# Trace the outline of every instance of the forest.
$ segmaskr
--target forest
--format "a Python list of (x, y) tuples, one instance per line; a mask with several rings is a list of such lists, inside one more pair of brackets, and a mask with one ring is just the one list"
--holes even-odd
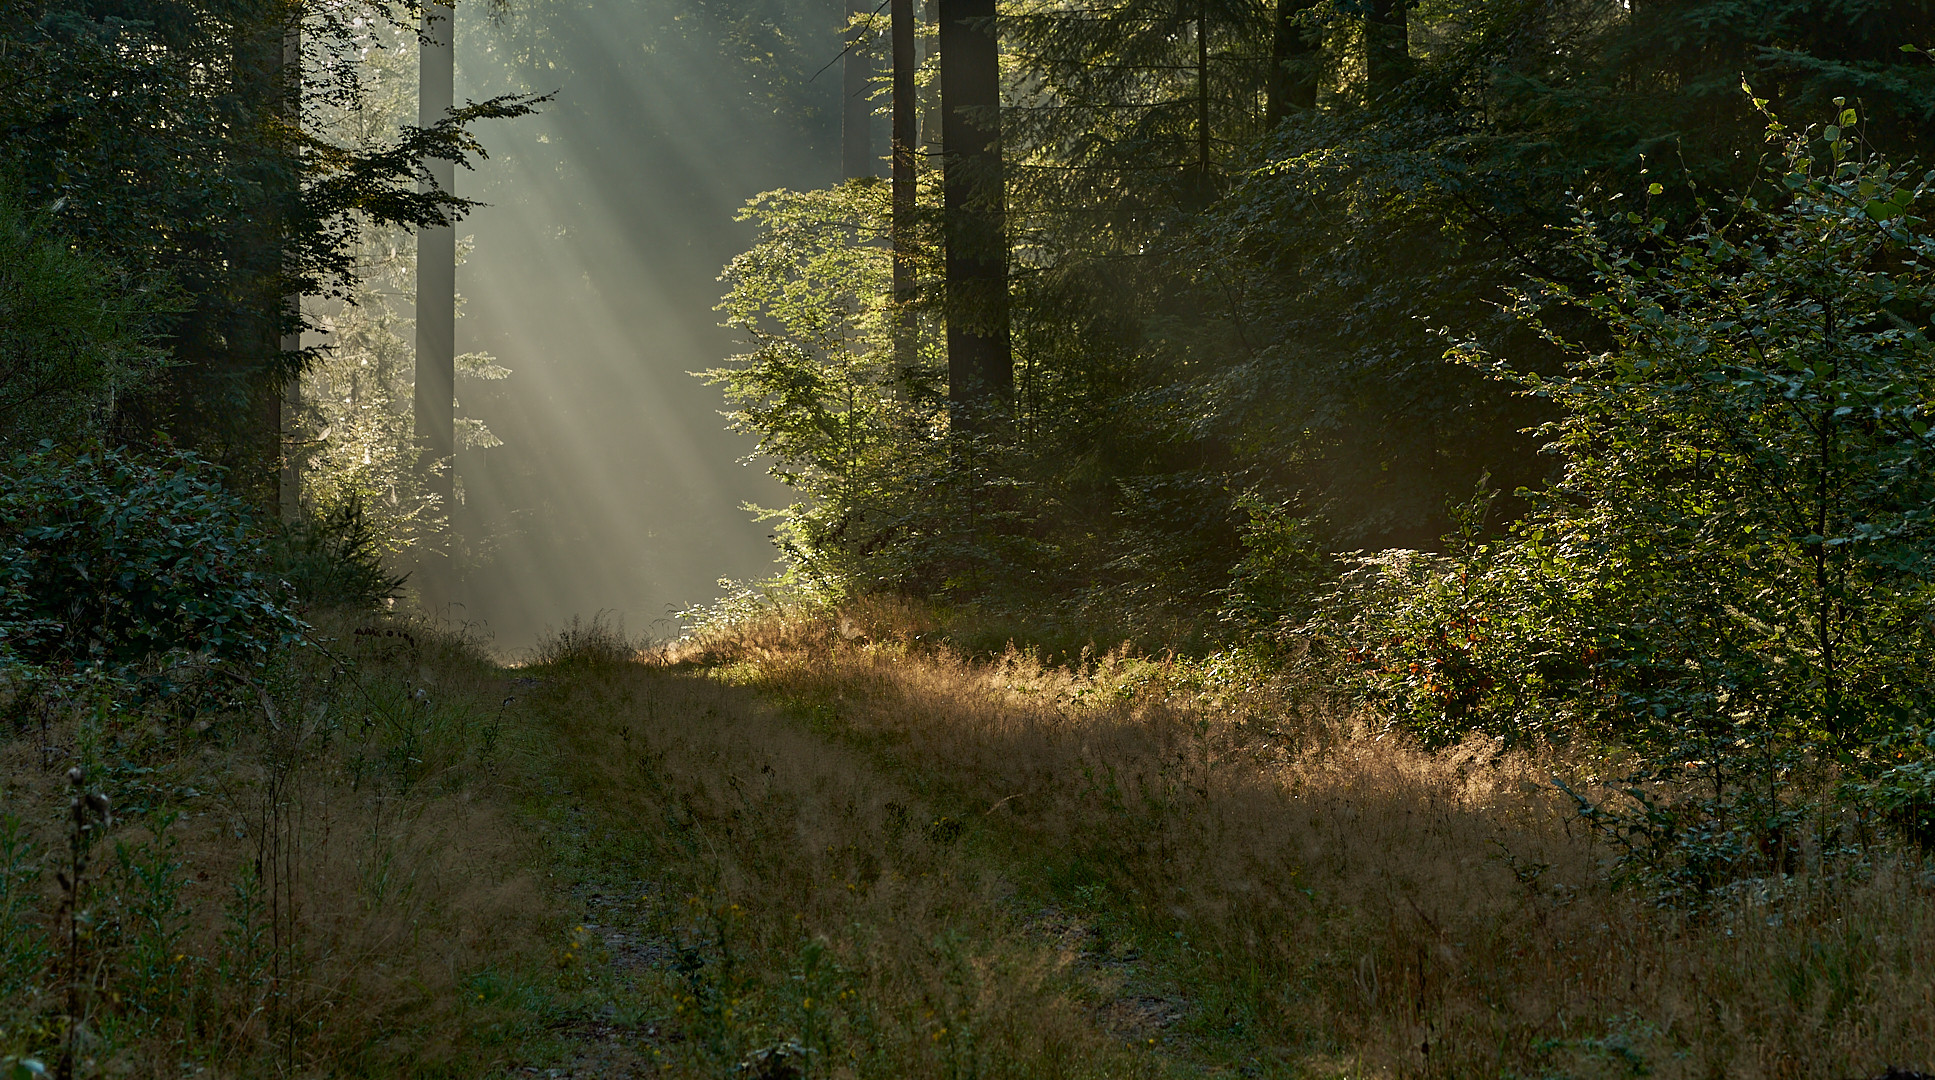
[[(498, 0), (0, 0), (0, 1080), (193, 1077), (1356, 1078), (1916, 1080), (1935, 1073), (1935, 207), (1935, 7), (1926, 0)], [(639, 634), (623, 614), (680, 588), (677, 616)], [(776, 561), (743, 573), (761, 535)]]

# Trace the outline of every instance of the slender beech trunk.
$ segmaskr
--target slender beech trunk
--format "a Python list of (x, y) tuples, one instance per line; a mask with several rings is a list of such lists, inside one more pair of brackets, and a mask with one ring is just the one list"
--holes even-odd
[(1210, 116), (1208, 0), (1197, 0), (1195, 22), (1196, 51), (1197, 127), (1196, 133), (1197, 149), (1196, 171), (1203, 191), (1208, 192), (1211, 175), (1211, 145)]
[(892, 214), (890, 228), (893, 253), (893, 296), (896, 309), (894, 347), (897, 378), (907, 380), (916, 365), (917, 342), (910, 308), (915, 296), (912, 232), (916, 203), (916, 148), (915, 49), (914, 0), (891, 0), (892, 62)]
[[(425, 470), (428, 489), (437, 497), (447, 528), (454, 509), (454, 410), (455, 226), (447, 225), (419, 230), (416, 271), (416, 345), (414, 410), (420, 465)], [(422, 7), (420, 50), (419, 125), (427, 127), (445, 118), (454, 103), (454, 14), (450, 4), (427, 0)], [(417, 581), (427, 603), (434, 605), (447, 600), (447, 552), (426, 551)], [(454, 163), (432, 159), (425, 163), (436, 188), (446, 192), (454, 191)]]
[(958, 431), (991, 431), (995, 416), (1012, 405), (1014, 382), (1008, 311), (1004, 180), (1000, 135), (999, 56), (995, 24), (996, 0), (941, 0), (939, 36), (943, 113), (946, 304), (951, 420)]
[(256, 155), (242, 166), (261, 194), (258, 204), (241, 208), (242, 227), (230, 236), (229, 266), (234, 285), (221, 339), (222, 365), (228, 369), (247, 406), (240, 411), (210, 417), (218, 428), (228, 427), (230, 449), (222, 455), (251, 502), (267, 517), (281, 516), (287, 506), (284, 432), (286, 391), (300, 366), (288, 333), (293, 326), (286, 289), (291, 270), (289, 232), (301, 199), (295, 133), (299, 121), (300, 64), (290, 38), (299, 26), (300, 6), (292, 0), (268, 0), (244, 6), (236, 27), (231, 75), (240, 125), (252, 130)]
[(1266, 126), (1272, 129), (1293, 110), (1315, 109), (1318, 89), (1318, 73), (1313, 54), (1318, 50), (1298, 21), (1300, 15), (1314, 6), (1314, 0), (1278, 0), (1273, 36), (1271, 67), (1267, 83)]
[(860, 0), (848, 0), (847, 50), (842, 62), (842, 177), (849, 179), (876, 175), (876, 170), (871, 148), (871, 119), (868, 96), (870, 78), (872, 74), (872, 55), (867, 46), (867, 35), (854, 20), (856, 16), (869, 13)]

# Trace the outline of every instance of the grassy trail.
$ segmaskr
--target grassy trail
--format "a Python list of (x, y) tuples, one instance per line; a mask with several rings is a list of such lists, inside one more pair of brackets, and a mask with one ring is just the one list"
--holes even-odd
[(608, 1024), (592, 1023), (569, 1075), (719, 1076), (751, 1059), (750, 1075), (982, 1076), (1154, 1076), (1198, 1074), (1174, 1067), (1166, 1030), (1177, 1015), (1171, 988), (1150, 982), (1133, 949), (1103, 942), (1092, 922), (1025, 895), (998, 834), (940, 786), (908, 776), (891, 755), (771, 703), (726, 672), (671, 671), (633, 664), (563, 672), (535, 707), (556, 727), (569, 800), (552, 817), (584, 911), (585, 975), (611, 992)]
[(1589, 835), (1550, 780), (1559, 771), (1592, 790), (1580, 762), (1503, 751), (1485, 741), (1431, 754), (1368, 726), (1321, 692), (1227, 663), (1151, 661), (1120, 652), (1052, 667), (1016, 653), (970, 660), (909, 612), (884, 609), (743, 624), (642, 656), (611, 634), (574, 628), (515, 670), (450, 634), (360, 619), (340, 625), (192, 723), (164, 701), (137, 709), (84, 699), (5, 729), (0, 750), (0, 1076), (28, 1057), (72, 1077), (685, 1078), (959, 1080), (1201, 1077), (1852, 1079), (1935, 1065), (1935, 874), (1924, 857), (1882, 850), (1810, 853), (1793, 875), (1719, 890), (1696, 912), (1608, 885), (1606, 846)]
[(1603, 851), (1581, 834), (1547, 780), (1552, 764), (1477, 745), (1433, 756), (1355, 728), (1324, 701), (1253, 689), (1250, 680), (1119, 656), (1057, 669), (1014, 656), (975, 664), (888, 627), (775, 624), (643, 662), (584, 654), (541, 669), (529, 720), (554, 739), (565, 798), (547, 812), (583, 923), (561, 964), (581, 965), (586, 1008), (564, 1075), (947, 1077), (1382, 1076), (1866, 1076), (1935, 1059), (1935, 908), (1926, 882), (1884, 862), (1858, 884), (1815, 881), (1726, 898), (1696, 920), (1604, 886)]

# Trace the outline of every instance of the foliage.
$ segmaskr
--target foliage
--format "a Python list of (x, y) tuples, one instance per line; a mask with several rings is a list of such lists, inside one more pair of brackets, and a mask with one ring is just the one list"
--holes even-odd
[(370, 607), (396, 596), (406, 577), (390, 573), (385, 561), (386, 539), (359, 499), (353, 496), (324, 511), (312, 510), (299, 519), (282, 526), (269, 550), (269, 574), (292, 589), (293, 600), (302, 605)]
[[(294, 0), (202, 0), (183, 4), (137, 0), (107, 5), (11, 0), (0, 6), (0, 35), (8, 60), (0, 81), (0, 165), (17, 177), (22, 200), (48, 210), (54, 229), (139, 280), (163, 272), (180, 289), (183, 309), (167, 330), (175, 364), (140, 410), (124, 417), (116, 435), (146, 442), (160, 429), (231, 469), (228, 480), (268, 505), (281, 448), (274, 418), (283, 387), (307, 359), (282, 345), (302, 322), (289, 297), (342, 295), (358, 274), (356, 240), (371, 225), (444, 225), (474, 204), (423, 184), (426, 158), (465, 162), (483, 151), (470, 129), (479, 121), (527, 114), (538, 99), (514, 96), (466, 104), (428, 128), (407, 125), (361, 145), (334, 141), (311, 122), (362, 93), (360, 25), (403, 18), (386, 5), (308, 6)], [(300, 26), (301, 59), (284, 56), (288, 31)]]
[(726, 387), (733, 426), (758, 435), (757, 452), (771, 459), (771, 475), (803, 494), (805, 500), (781, 511), (760, 511), (766, 517), (784, 519), (779, 541), (806, 574), (823, 581), (846, 580), (868, 565), (883, 582), (893, 578), (891, 550), (907, 551), (932, 538), (935, 480), (947, 455), (945, 406), (933, 329), (922, 335), (915, 368), (899, 368), (892, 342), (896, 315), (890, 296), (891, 256), (881, 243), (888, 236), (888, 186), (861, 180), (823, 191), (765, 193), (751, 201), (740, 217), (759, 224), (760, 241), (721, 274), (730, 289), (719, 307), (752, 348), (703, 376)]
[(260, 665), (272, 649), (292, 641), (302, 626), (287, 609), (280, 586), (264, 572), (264, 540), (237, 498), (223, 488), (218, 470), (185, 451), (149, 463), (120, 451), (95, 449), (70, 456), (45, 448), (12, 458), (0, 481), (0, 645), (11, 659), (36, 664), (126, 665), (168, 650), (183, 649), (222, 660)]
[[(301, 377), (293, 452), (301, 475), (303, 507), (323, 521), (354, 516), (365, 521), (371, 543), (392, 560), (447, 526), (453, 507), (438, 505), (416, 447), (414, 407), (414, 318), (407, 301), (416, 290), (415, 246), (405, 227), (372, 220), (345, 242), (342, 251), (353, 263), (355, 273), (338, 298), (310, 302), (311, 319), (326, 341)], [(311, 124), (336, 142), (374, 152), (414, 115), (417, 59), (412, 30), (373, 20), (353, 31), (363, 57), (359, 64), (360, 92), (351, 100), (322, 103), (312, 109)], [(479, 419), (463, 415), (460, 406), (454, 419), (458, 446), (472, 451), (502, 444)], [(461, 380), (498, 380), (511, 374), (484, 353), (456, 357), (456, 376)], [(470, 247), (466, 237), (457, 245), (460, 262)], [(453, 462), (437, 462), (432, 468), (453, 469)]]
[[(1781, 107), (1807, 107), (1856, 88), (1871, 98), (1871, 132), (1892, 147), (1920, 146), (1935, 68), (1881, 39), (1926, 29), (1926, 13), (1893, 0), (1863, 0), (1831, 15), (1783, 0), (1768, 0), (1743, 19), (1725, 2), (1643, 6), (1615, 19), (1596, 1), (1438, 0), (1407, 7), (1411, 55), (1372, 88), (1366, 4), (1294, 4), (1285, 24), (1301, 37), (1294, 75), (1315, 81), (1315, 106), (1266, 101), (1282, 89), (1266, 8), (1221, 2), (1166, 6), (1125, 0), (1107, 4), (1028, 3), (1004, 9), (1003, 139), (1008, 164), (1016, 398), (1013, 420), (973, 456), (954, 457), (891, 423), (895, 405), (869, 320), (887, 311), (879, 215), (862, 222), (824, 203), (823, 279), (801, 276), (794, 299), (821, 297), (839, 345), (802, 339), (792, 361), (768, 352), (761, 408), (736, 414), (774, 449), (843, 432), (853, 440), (848, 488), (816, 481), (791, 520), (817, 519), (810, 536), (782, 538), (820, 559), (827, 537), (854, 539), (817, 569), (842, 587), (884, 587), (999, 603), (1022, 594), (1039, 608), (1210, 611), (1234, 596), (1243, 616), (1223, 623), (1224, 636), (1309, 611), (1309, 584), (1268, 589), (1273, 612), (1242, 598), (1259, 566), (1245, 539), (1249, 504), (1294, 506), (1320, 548), (1433, 548), (1452, 523), (1446, 507), (1488, 474), (1502, 490), (1499, 516), (1517, 518), (1553, 469), (1526, 430), (1552, 417), (1553, 403), (1442, 360), (1445, 333), (1547, 375), (1563, 369), (1563, 350), (1511, 315), (1509, 285), (1527, 274), (1587, 290), (1592, 267), (1555, 232), (1576, 205), (1602, 215), (1673, 168), (1706, 193), (1749, 191), (1758, 120), (1734, 88), (1745, 68)], [(1679, 183), (1652, 202), (1669, 235), (1697, 229), (1695, 197)], [(1585, 311), (1548, 310), (1554, 331), (1577, 338), (1605, 333)], [(844, 378), (861, 387), (852, 416), (816, 398)], [(782, 300), (776, 283), (745, 278), (734, 295)], [(1608, 240), (1649, 245), (1639, 227), (1615, 216)], [(940, 394), (939, 359), (923, 353), (924, 393)], [(973, 518), (976, 534), (923, 528)], [(924, 571), (908, 571), (912, 551), (932, 553)]]
[[(1921, 327), (1935, 306), (1934, 241), (1914, 210), (1933, 182), (1855, 144), (1853, 109), (1831, 126), (1795, 134), (1771, 125), (1773, 195), (1732, 197), (1679, 235), (1661, 215), (1627, 214), (1638, 250), (1614, 245), (1600, 219), (1583, 211), (1570, 232), (1569, 246), (1594, 269), (1590, 290), (1547, 279), (1519, 298), (1518, 313), (1568, 354), (1565, 373), (1545, 376), (1466, 345), (1455, 353), (1553, 404), (1560, 417), (1542, 429), (1563, 470), (1510, 535), (1429, 570), (1417, 563), (1379, 595), (1354, 597), (1353, 653), (1403, 722), (1444, 742), (1472, 729), (1509, 737), (1610, 737), (1640, 752), (1621, 808), (1580, 796), (1581, 812), (1674, 892), (1695, 896), (1738, 874), (1781, 870), (1798, 849), (1799, 805), (1822, 794), (1820, 772), (1830, 766), (1859, 778), (1891, 765), (1883, 749), (1924, 723), (1932, 702), (1920, 672), (1934, 629), (1929, 507), (1935, 500), (1927, 411), (1935, 385), (1935, 349)], [(1610, 347), (1592, 348), (1560, 334), (1550, 313), (1569, 308), (1600, 325)], [(1912, 763), (1875, 791), (1892, 812), (1914, 804)]]
[(110, 426), (118, 401), (141, 391), (165, 363), (165, 353), (156, 345), (157, 323), (170, 307), (167, 291), (157, 279), (131, 279), (67, 243), (52, 230), (46, 210), (30, 214), (10, 188), (0, 184), (0, 446), (27, 447), (43, 439), (72, 440), (100, 436)]

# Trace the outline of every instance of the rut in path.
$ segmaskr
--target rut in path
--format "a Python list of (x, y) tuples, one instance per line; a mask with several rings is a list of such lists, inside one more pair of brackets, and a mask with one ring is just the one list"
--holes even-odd
[(535, 706), (561, 739), (568, 808), (560, 824), (577, 870), (587, 956), (613, 988), (613, 1005), (569, 1020), (563, 1032), (581, 1044), (575, 1061), (551, 1076), (610, 1077), (747, 1065), (746, 1075), (792, 1067), (768, 1052), (794, 1043), (813, 1062), (870, 1075), (949, 1075), (972, 1057), (983, 1069), (998, 1059), (1064, 1064), (1064, 1075), (1136, 1075), (1108, 1069), (1128, 1054), (1146, 1059), (1187, 1008), (1173, 990), (1144, 984), (1135, 954), (1075, 916), (1021, 895), (1005, 869), (998, 829), (933, 786), (903, 781), (887, 755), (780, 711), (746, 688), (701, 675), (627, 664), (547, 681)]

